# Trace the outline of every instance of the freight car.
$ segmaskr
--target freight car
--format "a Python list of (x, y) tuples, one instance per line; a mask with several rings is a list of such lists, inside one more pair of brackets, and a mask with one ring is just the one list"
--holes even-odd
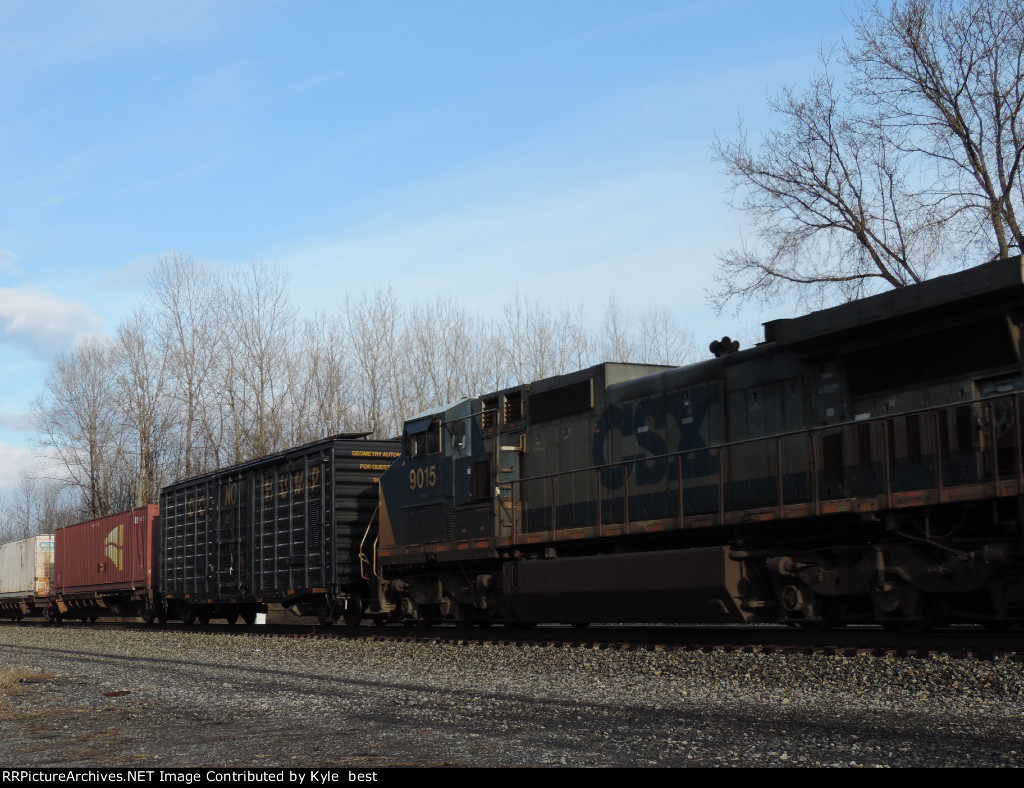
[(161, 597), (157, 618), (206, 623), (213, 617), (250, 622), (270, 603), (278, 603), (298, 614), (316, 616), (326, 625), (342, 619), (351, 624), (359, 622), (371, 591), (360, 573), (360, 541), (377, 507), (377, 479), (399, 453), (396, 441), (369, 440), (366, 433), (342, 435), (173, 484), (161, 490), (161, 514), (157, 553)]
[(402, 455), (381, 479), (381, 512), (366, 537), (375, 596), (369, 612), (409, 622), (451, 621), (529, 625), (535, 622), (788, 622), (812, 629), (850, 622), (874, 622), (898, 629), (923, 629), (940, 620), (979, 622), (995, 628), (1024, 622), (1024, 552), (1021, 329), (1024, 322), (1024, 279), (1019, 256), (796, 318), (766, 323), (764, 342), (743, 351), (727, 338), (711, 345), (715, 358), (678, 369), (611, 363), (469, 399), (419, 415), (404, 424)]
[(23, 618), (44, 615), (49, 605), (48, 600), (53, 581), (54, 538), (52, 534), (29, 537), (0, 545), (0, 614), (16, 621)]
[(50, 619), (58, 623), (66, 617), (93, 621), (102, 616), (143, 617), (152, 623), (160, 601), (154, 582), (153, 560), (159, 511), (157, 505), (146, 505), (133, 510), (59, 528), (55, 532), (54, 580), (48, 611)]

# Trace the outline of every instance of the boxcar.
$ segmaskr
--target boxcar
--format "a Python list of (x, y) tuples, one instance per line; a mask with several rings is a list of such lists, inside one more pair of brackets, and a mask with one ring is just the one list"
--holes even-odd
[(0, 612), (14, 620), (45, 613), (53, 578), (54, 538), (51, 534), (30, 537), (0, 545)]
[(327, 624), (339, 619), (358, 623), (370, 594), (360, 563), (361, 540), (376, 509), (378, 477), (399, 453), (396, 441), (368, 440), (364, 435), (343, 435), (172, 484), (161, 491), (160, 586), (164, 595), (161, 617), (206, 623), (212, 618), (251, 621), (271, 603), (283, 604), (298, 615), (314, 615)]
[(55, 549), (53, 599), (53, 616), (58, 619), (66, 617), (94, 620), (103, 615), (141, 616), (152, 622), (159, 602), (154, 587), (153, 561), (155, 535), (159, 512), (157, 505), (148, 505), (128, 511), (60, 528), (54, 534)]

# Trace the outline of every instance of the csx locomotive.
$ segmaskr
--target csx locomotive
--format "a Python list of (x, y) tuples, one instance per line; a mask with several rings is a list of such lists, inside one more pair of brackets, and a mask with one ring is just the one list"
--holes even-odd
[(766, 323), (764, 343), (741, 351), (727, 338), (711, 345), (716, 358), (680, 368), (605, 363), (579, 372), (513, 387), (423, 413), (404, 424), (402, 454), (381, 478), (379, 522), (372, 527), (362, 573), (372, 585), (366, 612), (412, 622), (451, 621), (529, 625), (536, 622), (790, 622), (813, 630), (847, 622), (874, 622), (908, 631), (959, 619), (999, 628), (1024, 621), (1024, 557), (1021, 326), (1024, 319), (1024, 277), (1018, 256), (799, 317)]

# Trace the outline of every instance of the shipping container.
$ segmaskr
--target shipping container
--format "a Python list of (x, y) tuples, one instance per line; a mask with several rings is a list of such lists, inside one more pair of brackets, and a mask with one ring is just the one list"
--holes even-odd
[(42, 615), (46, 610), (53, 579), (54, 538), (52, 534), (27, 537), (20, 540), (0, 545), (0, 610), (2, 614), (16, 620), (29, 615)]
[(140, 616), (152, 620), (156, 614), (153, 565), (156, 530), (160, 510), (156, 505), (148, 505), (133, 510), (60, 528), (54, 534), (55, 547), (54, 590), (58, 615), (93, 619), (103, 615)]
[(359, 565), (360, 544), (377, 507), (378, 478), (399, 453), (397, 442), (368, 440), (362, 435), (342, 435), (164, 487), (161, 496), (162, 519), (159, 541), (160, 588), (164, 591), (168, 617), (205, 622), (212, 618), (253, 620), (270, 603), (281, 604), (302, 615), (315, 615), (327, 624), (340, 618), (358, 620), (369, 593)]

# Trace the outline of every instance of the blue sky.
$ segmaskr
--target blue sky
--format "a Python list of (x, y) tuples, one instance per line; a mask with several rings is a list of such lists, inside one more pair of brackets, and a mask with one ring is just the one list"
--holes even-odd
[(16, 483), (17, 467), (28, 462), (30, 400), (40, 394), (50, 360), (87, 332), (108, 333), (143, 300), (148, 269), (162, 254), (179, 250), (226, 270), (258, 259), (291, 273), (291, 296), (303, 311), (331, 307), (348, 293), (390, 284), (403, 302), (449, 294), (484, 312), (498, 309), (515, 289), (555, 308), (582, 302), (597, 321), (610, 294), (631, 311), (668, 307), (701, 345), (779, 314), (716, 317), (703, 296), (719, 251), (739, 243), (744, 218), (727, 207), (728, 183), (710, 156), (714, 134), (730, 135), (740, 114), (755, 133), (765, 125), (765, 95), (786, 83), (801, 85), (816, 67), (818, 50), (847, 33), (853, 2), (515, 2), (357, 2), (345, 0), (241, 1), (0, 0), (0, 435), (0, 488)]

